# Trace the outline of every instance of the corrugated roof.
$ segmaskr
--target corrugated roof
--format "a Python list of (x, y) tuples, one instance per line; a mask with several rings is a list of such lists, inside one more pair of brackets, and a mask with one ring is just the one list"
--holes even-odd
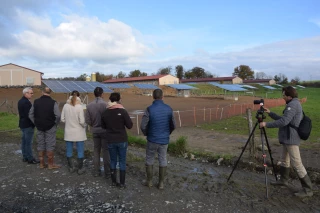
[(190, 79), (181, 79), (181, 83), (194, 82), (207, 82), (222, 81), (229, 81), (235, 79), (233, 78), (238, 78), (236, 77), (218, 77), (216, 78), (206, 78)]
[(128, 77), (124, 78), (112, 79), (104, 81), (104, 83), (108, 83), (125, 82), (137, 81), (152, 80), (156, 80), (162, 77), (166, 76), (168, 75), (153, 75), (151, 76), (132, 77)]
[(43, 74), (45, 73), (41, 73), (43, 72), (38, 71), (28, 68), (14, 64), (13, 63), (9, 63), (9, 64), (0, 65), (0, 67), (10, 65), (12, 65), (26, 69), (36, 72)]
[(263, 83), (268, 82), (273, 79), (254, 79), (252, 80), (243, 80), (243, 83)]

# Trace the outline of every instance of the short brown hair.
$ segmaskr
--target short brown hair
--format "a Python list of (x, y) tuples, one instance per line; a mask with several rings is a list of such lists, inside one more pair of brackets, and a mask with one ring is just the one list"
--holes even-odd
[(298, 94), (296, 90), (296, 89), (291, 86), (287, 86), (287, 87), (282, 88), (282, 93), (283, 91), (285, 95), (288, 96), (292, 97), (293, 98), (298, 98)]

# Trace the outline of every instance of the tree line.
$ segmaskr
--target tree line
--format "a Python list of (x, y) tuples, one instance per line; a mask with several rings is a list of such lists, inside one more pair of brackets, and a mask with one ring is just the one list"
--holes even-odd
[[(192, 68), (186, 71), (182, 65), (177, 65), (174, 69), (170, 66), (164, 67), (159, 68), (156, 73), (151, 73), (151, 75), (165, 75), (169, 74), (174, 75), (181, 80), (182, 79), (189, 79), (210, 78), (215, 78), (219, 75), (213, 74), (209, 71), (207, 71), (203, 68), (197, 66)], [(301, 81), (299, 77), (292, 78), (290, 82), (284, 74), (280, 73), (274, 76), (270, 76), (263, 72), (255, 72), (250, 66), (246, 65), (240, 65), (235, 67), (232, 76), (240, 78), (244, 80), (259, 79), (274, 79), (277, 83), (282, 84), (286, 84), (290, 83), (293, 84), (297, 84)], [(96, 81), (101, 82), (111, 79), (117, 78), (133, 77), (137, 77), (148, 76), (148, 74), (139, 70), (132, 70), (128, 74), (123, 71), (119, 71), (117, 75), (109, 74), (104, 74), (96, 71)], [(47, 80), (53, 80), (51, 79), (60, 80), (66, 80), (85, 81), (87, 77), (91, 77), (86, 74), (82, 74), (77, 77), (50, 78)]]

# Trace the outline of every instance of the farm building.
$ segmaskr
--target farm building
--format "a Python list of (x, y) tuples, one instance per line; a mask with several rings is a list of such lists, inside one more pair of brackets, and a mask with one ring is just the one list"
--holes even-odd
[(43, 73), (38, 71), (34, 70), (14, 64), (10, 63), (10, 64), (1, 65), (0, 68), (0, 86), (20, 86), (27, 85), (32, 86), (41, 85), (41, 81)]
[(168, 74), (169, 75), (158, 75), (148, 76), (134, 77), (120, 78), (116, 79), (112, 79), (104, 81), (104, 83), (126, 83), (132, 86), (135, 86), (132, 84), (152, 84), (157, 86), (169, 84), (177, 84), (179, 83), (179, 79), (173, 76)]
[(241, 78), (237, 77), (219, 77), (215, 78), (207, 78), (189, 79), (183, 79), (182, 78), (181, 83), (200, 83), (215, 82), (223, 84), (242, 84), (243, 82), (243, 80)]
[(250, 84), (257, 83), (261, 83), (271, 85), (275, 85), (276, 83), (276, 81), (272, 79), (253, 79), (251, 80), (243, 80), (243, 83)]

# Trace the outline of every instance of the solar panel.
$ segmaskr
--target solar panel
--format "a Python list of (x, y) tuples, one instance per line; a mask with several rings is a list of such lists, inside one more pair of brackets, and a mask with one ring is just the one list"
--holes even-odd
[(191, 86), (190, 86), (186, 84), (168, 84), (164, 86), (168, 86), (178, 90), (185, 90), (198, 89), (198, 88)]
[(207, 82), (210, 84), (218, 87), (222, 84), (216, 82)]
[(107, 87), (115, 89), (124, 89), (131, 88), (128, 84), (120, 83), (108, 83), (104, 85), (107, 85)]
[(275, 90), (276, 88), (269, 86), (262, 86), (267, 89)]
[(296, 85), (296, 86), (302, 88), (306, 88), (304, 86), (300, 85)]
[(60, 81), (54, 80), (42, 80), (42, 82), (54, 92), (57, 93), (68, 93), (72, 92), (72, 91), (61, 84)]
[(243, 88), (239, 85), (231, 84), (220, 84), (213, 82), (211, 83), (209, 84), (211, 84), (218, 87), (228, 91), (236, 92), (241, 91), (246, 91), (248, 90)]
[(155, 89), (160, 89), (158, 87), (152, 84), (134, 84), (134, 86), (140, 89), (150, 89), (154, 90)]
[(48, 80), (42, 80), (43, 83), (50, 88), (53, 92), (58, 93), (70, 93), (74, 90), (76, 90), (82, 93), (86, 92), (87, 93), (92, 93), (96, 87), (100, 87), (104, 89), (104, 92), (109, 93), (113, 92), (114, 91), (107, 87), (103, 84), (98, 82), (75, 81), (68, 81)]
[(79, 81), (59, 81), (60, 85), (61, 84), (69, 90), (72, 91), (76, 90), (77, 91), (81, 93), (86, 92), (84, 89), (79, 86), (77, 82)]
[(259, 89), (255, 87), (250, 85), (241, 85), (239, 86), (251, 89)]

